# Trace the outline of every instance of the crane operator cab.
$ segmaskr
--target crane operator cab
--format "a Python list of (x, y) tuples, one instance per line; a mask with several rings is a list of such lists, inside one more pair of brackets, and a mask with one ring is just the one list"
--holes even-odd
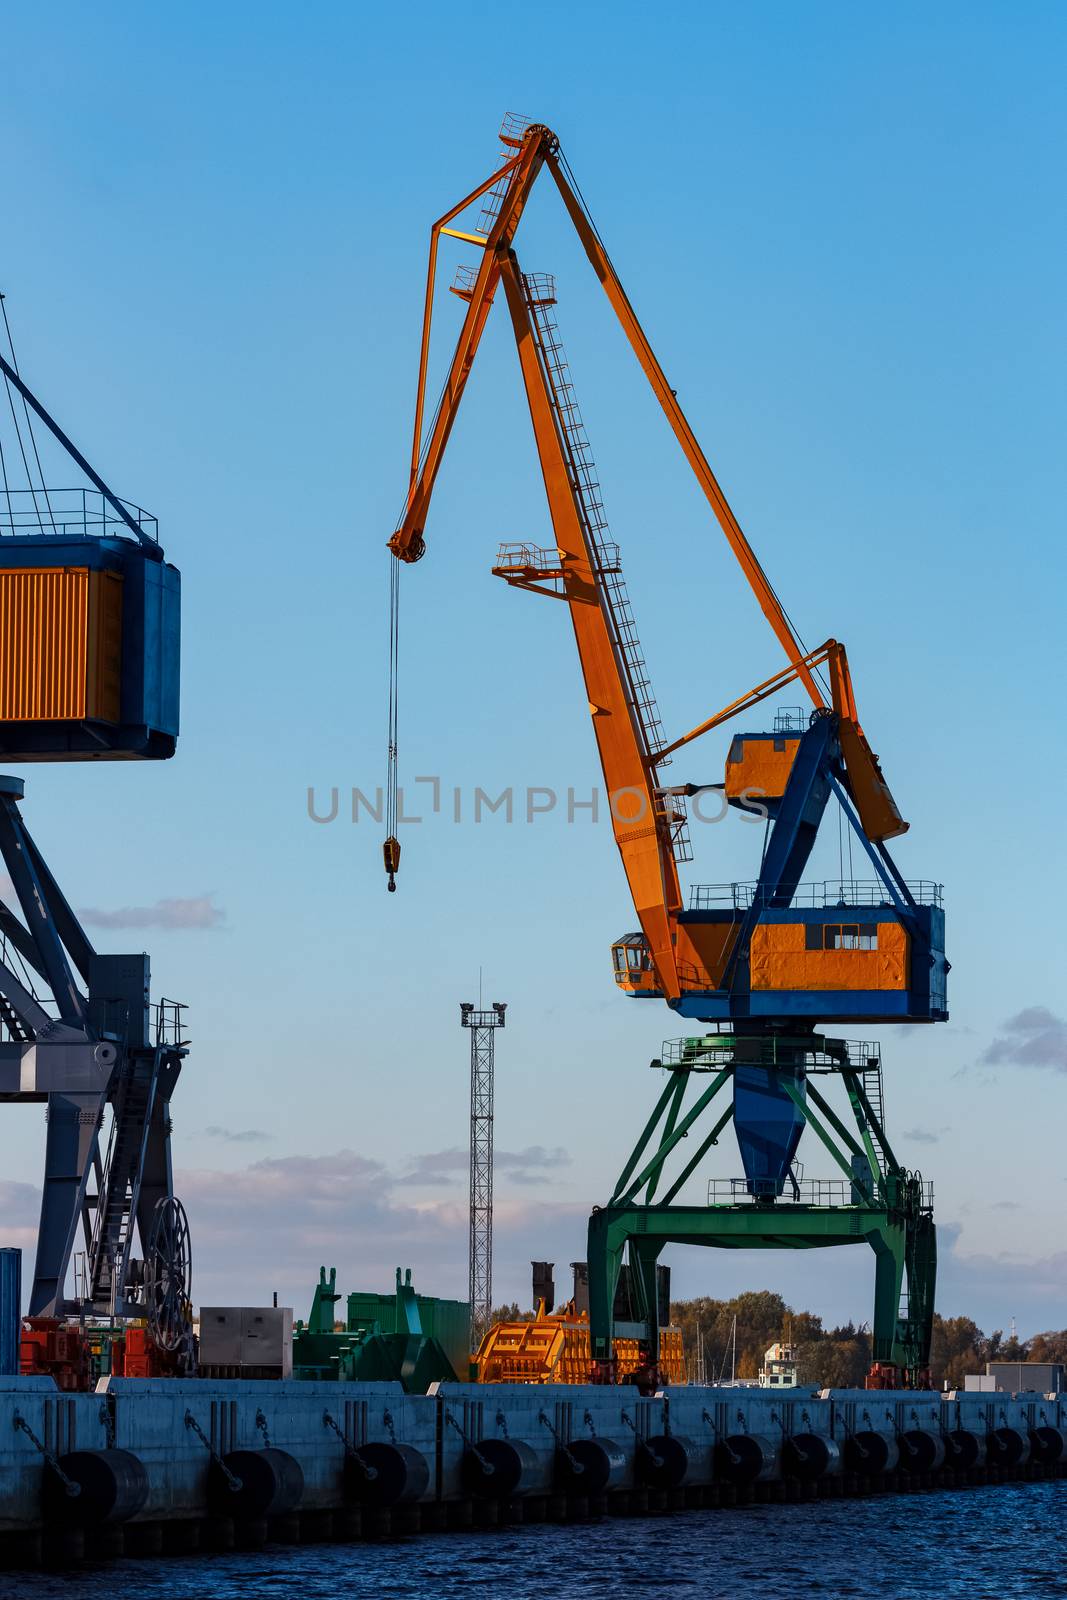
[(650, 953), (643, 935), (639, 931), (620, 937), (612, 946), (615, 983), (629, 993), (656, 993), (656, 981), (651, 962)]

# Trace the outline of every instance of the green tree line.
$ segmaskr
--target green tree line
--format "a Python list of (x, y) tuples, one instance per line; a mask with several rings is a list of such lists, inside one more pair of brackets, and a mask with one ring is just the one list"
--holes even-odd
[[(826, 1328), (818, 1314), (793, 1310), (778, 1293), (751, 1290), (726, 1301), (705, 1297), (671, 1303), (671, 1321), (681, 1329), (689, 1381), (698, 1379), (698, 1351), (702, 1342), (704, 1373), (708, 1382), (731, 1377), (733, 1326), (736, 1315), (736, 1378), (756, 1379), (769, 1345), (788, 1339), (798, 1348), (798, 1382), (823, 1387), (861, 1387), (872, 1360), (869, 1327), (852, 1323)], [(945, 1318), (935, 1314), (931, 1359), (934, 1386), (962, 1387), (966, 1374), (984, 1372), (986, 1362), (995, 1360), (1057, 1362), (1067, 1364), (1067, 1330), (1037, 1334), (1027, 1341), (1005, 1336), (1001, 1329), (987, 1335), (968, 1317)]]
[[(797, 1347), (799, 1383), (838, 1387), (862, 1385), (871, 1361), (869, 1332), (850, 1323), (827, 1329), (818, 1315), (790, 1308), (779, 1294), (768, 1291), (749, 1291), (725, 1301), (707, 1297), (671, 1303), (671, 1321), (681, 1329), (689, 1381), (730, 1379), (732, 1370), (738, 1379), (756, 1379), (769, 1345), (787, 1340)], [(703, 1372), (699, 1371), (698, 1352), (703, 1345)], [(736, 1315), (736, 1364), (734, 1360), (734, 1319)]]

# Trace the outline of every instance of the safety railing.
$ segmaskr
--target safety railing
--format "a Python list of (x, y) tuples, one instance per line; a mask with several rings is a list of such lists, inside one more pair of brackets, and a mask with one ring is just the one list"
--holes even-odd
[(767, 1067), (848, 1068), (861, 1072), (876, 1071), (880, 1062), (880, 1043), (873, 1041), (827, 1039), (819, 1034), (799, 1045), (796, 1040), (775, 1036), (738, 1037), (727, 1032), (665, 1040), (657, 1063), (665, 1067), (716, 1070), (733, 1065), (755, 1065)]
[(524, 284), (528, 301), (531, 306), (551, 306), (557, 303), (555, 274), (543, 272), (524, 273)]
[[(791, 908), (846, 909), (866, 907), (892, 907), (894, 902), (884, 883), (878, 880), (839, 879), (800, 883), (792, 896)], [(736, 882), (723, 884), (692, 885), (689, 910), (747, 910), (757, 902), (761, 892), (757, 882)], [(943, 885), (930, 880), (912, 880), (906, 885), (917, 904), (938, 907), (943, 906)]]
[[(130, 527), (100, 491), (83, 488), (61, 489), (8, 489), (0, 486), (0, 537), (130, 537)], [(153, 541), (158, 542), (158, 523), (154, 516), (133, 503), (122, 500), (122, 504), (142, 532)]]
[(460, 264), (456, 269), (453, 281), (450, 287), (452, 292), (459, 297), (468, 301), (472, 298), (478, 272), (477, 267)]
[[(542, 547), (525, 541), (519, 542), (502, 542), (498, 548), (495, 568), (507, 572), (529, 568), (538, 571), (559, 568), (560, 560), (557, 547)], [(601, 572), (612, 573), (621, 571), (619, 545), (609, 542), (602, 545)]]
[(769, 1182), (761, 1193), (758, 1182), (754, 1187), (744, 1177), (731, 1179), (709, 1179), (708, 1184), (708, 1204), (769, 1203), (827, 1206), (856, 1205), (868, 1204), (869, 1200), (856, 1185), (845, 1179), (805, 1178), (791, 1181), (787, 1178), (783, 1192), (776, 1196)]
[(188, 1009), (186, 1004), (173, 1001), (162, 997), (158, 1002), (153, 1003), (151, 1010), (155, 1044), (164, 1047), (181, 1047), (188, 1042), (185, 1036), (184, 1012)]
[(500, 142), (506, 146), (521, 146), (522, 140), (533, 119), (529, 116), (512, 112), (507, 112), (504, 117), (499, 132)]
[[(772, 1184), (752, 1183), (744, 1177), (727, 1179), (713, 1178), (708, 1180), (707, 1201), (708, 1205), (739, 1204), (791, 1204), (807, 1206), (854, 1206), (885, 1205), (890, 1186), (883, 1180), (876, 1185), (867, 1185), (860, 1176), (854, 1183), (844, 1178), (791, 1178), (787, 1176), (783, 1192), (775, 1196)], [(933, 1204), (933, 1185), (919, 1179), (919, 1203), (926, 1208)]]

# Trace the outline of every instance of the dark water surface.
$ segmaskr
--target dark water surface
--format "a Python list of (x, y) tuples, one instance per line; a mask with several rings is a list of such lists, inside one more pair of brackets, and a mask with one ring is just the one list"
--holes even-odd
[(780, 1600), (811, 1596), (889, 1600), (962, 1596), (983, 1600), (1012, 1596), (1067, 1596), (1067, 1483), (1050, 1482), (957, 1492), (678, 1514), (671, 1517), (418, 1536), (393, 1543), (276, 1547), (261, 1552), (111, 1563), (64, 1574), (0, 1574), (2, 1600), (242, 1600), (246, 1597), (346, 1600), (435, 1600), (439, 1596), (506, 1597), (510, 1600), (592, 1600), (604, 1596), (696, 1596)]

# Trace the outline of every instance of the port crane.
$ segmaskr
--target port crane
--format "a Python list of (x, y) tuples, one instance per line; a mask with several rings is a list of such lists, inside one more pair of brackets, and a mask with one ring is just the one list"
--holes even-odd
[[(145, 1322), (159, 1371), (188, 1371), (192, 1361), (191, 1250), (187, 1215), (174, 1189), (171, 1154), (171, 1102), (188, 1050), (182, 1004), (151, 997), (148, 955), (99, 953), (53, 874), (23, 815), (25, 780), (0, 772), (0, 859), (8, 884), (0, 899), (0, 1106), (37, 1104), (45, 1108), (45, 1152), (36, 1258), (29, 1300), (30, 1334), (42, 1350), (65, 1345), (64, 1321)], [(15, 436), (0, 434), (0, 766), (43, 762), (167, 759), (175, 750), (178, 727), (180, 574), (164, 557), (154, 516), (114, 494), (27, 383), (16, 361), (7, 312), (0, 293), (0, 326), (7, 337), (8, 357), (0, 353), (0, 384)], [(33, 418), (92, 487), (61, 489), (45, 481)], [(82, 851), (101, 849), (100, 839), (74, 809), (70, 829)], [(18, 459), (25, 469), (25, 488), (14, 472)]]
[[(668, 1082), (607, 1206), (593, 1212), (589, 1241), (591, 1333), (595, 1372), (612, 1378), (612, 1299), (627, 1245), (648, 1317), (649, 1373), (656, 1365), (655, 1261), (667, 1241), (802, 1247), (866, 1240), (876, 1252), (875, 1380), (920, 1382), (929, 1356), (936, 1254), (929, 1188), (897, 1162), (884, 1128), (880, 1051), (873, 1042), (830, 1039), (815, 1029), (826, 1022), (941, 1021), (947, 1017), (944, 918), (939, 884), (906, 882), (886, 843), (908, 829), (860, 724), (845, 647), (835, 639), (807, 650), (728, 504), (617, 276), (554, 133), (544, 125), (509, 116), (502, 127), (503, 166), (432, 224), (408, 495), (393, 539), (389, 818), (396, 817), (396, 608), (400, 565), (422, 559), (431, 495), (495, 295), (501, 286), (510, 316), (552, 523), (554, 545), (504, 544), (492, 571), (513, 586), (564, 601), (569, 611), (618, 847), (640, 928), (613, 944), (615, 982), (632, 997), (663, 999), (677, 1015), (711, 1025), (708, 1035), (669, 1042), (653, 1065), (666, 1071)], [(665, 739), (556, 320), (554, 279), (521, 269), (514, 241), (532, 185), (547, 170), (654, 394), (787, 660), (784, 666), (676, 739)], [(758, 800), (770, 822), (758, 875), (754, 883), (695, 887), (685, 906), (678, 867), (691, 858), (684, 801), (707, 786), (720, 788), (735, 807)], [(779, 714), (771, 730), (735, 734), (721, 785), (665, 783), (664, 768), (675, 753), (795, 683), (807, 693), (812, 711)], [(461, 269), (452, 287), (467, 307), (437, 409), (426, 425), (426, 388), (439, 247), (444, 236), (481, 247), (479, 266)], [(802, 877), (830, 799), (835, 799), (875, 873), (871, 883), (804, 884)], [(670, 1205), (732, 1120), (746, 1176), (699, 1208)], [(683, 1140), (729, 1082), (733, 1099), (658, 1203), (658, 1185)], [(804, 1126), (812, 1127), (844, 1176), (806, 1191), (795, 1154)], [(812, 1081), (822, 1072), (843, 1081), (856, 1131), (843, 1122)], [(400, 860), (393, 829), (384, 847), (391, 888)], [(687, 1088), (702, 1073), (710, 1080), (688, 1111), (683, 1109)], [(474, 232), (453, 224), (481, 200)]]

